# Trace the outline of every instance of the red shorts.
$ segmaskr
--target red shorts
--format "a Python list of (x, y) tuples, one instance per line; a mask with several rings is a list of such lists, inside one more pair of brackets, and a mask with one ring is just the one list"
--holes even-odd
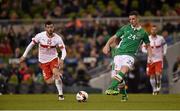
[(147, 75), (151, 76), (149, 75), (155, 75), (156, 73), (160, 73), (161, 75), (163, 66), (162, 61), (158, 61), (160, 62), (155, 62), (151, 64), (148, 63), (147, 66)]
[(43, 74), (44, 79), (47, 80), (53, 76), (53, 71), (52, 73), (53, 68), (59, 68), (59, 64), (58, 60), (60, 59), (56, 58), (51, 61), (46, 63), (40, 63), (40, 64)]

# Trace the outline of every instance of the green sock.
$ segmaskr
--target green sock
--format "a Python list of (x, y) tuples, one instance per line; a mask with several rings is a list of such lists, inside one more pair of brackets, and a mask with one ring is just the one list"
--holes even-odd
[(127, 93), (125, 87), (121, 89), (120, 92), (122, 95), (127, 95)]
[(118, 74), (123, 80), (125, 75), (125, 74), (121, 72), (119, 72)]
[(112, 89), (112, 90), (116, 89), (119, 83), (120, 82), (115, 79), (112, 79), (112, 81), (108, 89)]
[[(112, 79), (112, 81), (108, 89), (118, 90), (117, 89), (118, 85), (120, 82), (118, 80), (114, 79)], [(121, 71), (120, 73), (119, 71), (118, 76), (120, 76), (119, 79), (122, 78), (123, 79), (125, 75), (125, 73), (124, 75)]]

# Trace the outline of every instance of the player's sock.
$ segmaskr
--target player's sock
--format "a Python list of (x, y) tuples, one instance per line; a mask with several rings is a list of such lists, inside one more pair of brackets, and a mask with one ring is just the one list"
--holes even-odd
[(117, 88), (120, 82), (121, 83), (123, 81), (124, 75), (122, 72), (119, 72), (118, 74), (114, 76), (114, 80), (113, 78), (110, 86), (108, 89), (117, 89)]
[(156, 75), (157, 85), (157, 90), (159, 91), (161, 87), (161, 75)]
[(55, 79), (55, 84), (57, 88), (58, 92), (59, 95), (63, 95), (62, 85), (63, 87), (62, 80), (60, 79)]
[(120, 84), (119, 82), (119, 85), (120, 93), (124, 95), (127, 95), (126, 88), (126, 84), (124, 79)]
[(150, 78), (150, 82), (153, 89), (153, 93), (154, 92), (156, 91), (156, 82), (155, 78)]
[(108, 89), (110, 89), (114, 90), (117, 86), (119, 82), (120, 81), (115, 80), (117, 79), (112, 79), (112, 81)]
[(125, 87), (121, 89), (120, 92), (122, 95), (127, 95), (127, 92)]

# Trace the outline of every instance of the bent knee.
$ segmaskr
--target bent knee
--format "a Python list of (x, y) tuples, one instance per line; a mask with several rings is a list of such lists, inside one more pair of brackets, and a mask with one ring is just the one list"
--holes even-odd
[(51, 78), (50, 78), (46, 80), (45, 79), (46, 84), (53, 84), (54, 82), (55, 81)]

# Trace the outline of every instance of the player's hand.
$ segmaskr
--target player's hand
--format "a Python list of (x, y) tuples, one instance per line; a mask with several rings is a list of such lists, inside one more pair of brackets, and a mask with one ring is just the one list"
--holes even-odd
[(64, 61), (60, 59), (59, 62), (59, 66), (62, 71), (64, 66)]
[(20, 63), (24, 62), (25, 58), (26, 57), (21, 56), (23, 57), (20, 57), (19, 61)]
[(108, 46), (105, 46), (103, 49), (103, 53), (107, 55), (109, 53), (110, 49)]

